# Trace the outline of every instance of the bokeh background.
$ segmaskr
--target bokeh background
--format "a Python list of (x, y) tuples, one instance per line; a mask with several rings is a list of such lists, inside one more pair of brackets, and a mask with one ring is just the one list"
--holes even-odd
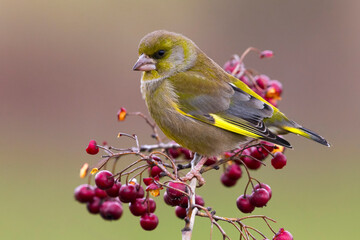
[[(330, 149), (296, 136), (287, 136), (296, 150), (286, 152), (289, 161), (284, 170), (275, 170), (271, 167), (264, 167), (253, 175), (271, 185), (274, 193), (267, 208), (254, 210), (254, 214), (265, 214), (276, 219), (275, 230), (285, 226), (297, 239), (355, 239), (358, 235), (360, 190), (359, 183), (358, 137), (360, 117), (358, 99), (360, 72), (359, 64), (360, 54), (360, 2), (355, 0), (299, 1), (292, 0), (184, 1), (110, 0), (106, 1), (80, 0), (67, 1), (15, 0), (0, 0), (0, 158), (1, 166), (0, 239), (179, 239), (183, 222), (175, 217), (174, 210), (164, 205), (161, 198), (157, 199), (160, 224), (154, 232), (146, 232), (141, 229), (137, 218), (133, 217), (126, 206), (122, 219), (115, 222), (105, 222), (100, 217), (88, 214), (84, 206), (73, 200), (73, 188), (85, 182), (78, 177), (79, 168), (85, 162), (94, 163), (99, 159), (84, 152), (89, 139), (104, 140), (115, 146), (131, 146), (132, 142), (115, 138), (119, 131), (138, 134), (142, 143), (152, 142), (148, 137), (150, 132), (141, 119), (133, 118), (121, 123), (116, 121), (116, 111), (122, 106), (131, 111), (147, 111), (139, 90), (140, 74), (131, 70), (137, 58), (137, 45), (142, 36), (153, 30), (164, 29), (182, 33), (194, 40), (208, 55), (221, 65), (235, 53), (240, 53), (250, 46), (273, 50), (276, 56), (270, 60), (260, 60), (253, 54), (246, 59), (246, 64), (282, 82), (285, 89), (280, 109), (296, 121), (326, 137), (333, 144)], [(221, 216), (243, 216), (235, 207), (235, 200), (242, 192), (245, 180), (233, 188), (223, 188), (219, 180), (220, 172), (206, 173), (207, 185), (198, 191), (205, 199), (207, 205), (213, 207)], [(194, 239), (209, 239), (210, 223), (200, 218), (195, 224)], [(230, 226), (223, 224), (229, 235), (236, 239), (237, 235)], [(264, 224), (253, 220), (252, 225), (265, 229)], [(216, 229), (214, 239), (221, 238)]]

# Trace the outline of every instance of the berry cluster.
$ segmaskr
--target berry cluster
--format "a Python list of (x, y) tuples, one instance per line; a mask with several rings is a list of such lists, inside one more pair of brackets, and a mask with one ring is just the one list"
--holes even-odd
[[(267, 75), (261, 74), (254, 74), (252, 70), (246, 69), (243, 60), (244, 54), (241, 58), (235, 54), (232, 59), (226, 62), (223, 67), (225, 71), (231, 74), (239, 79), (255, 92), (266, 100), (274, 106), (277, 107), (279, 99), (281, 101), (281, 96), (283, 89), (282, 84), (277, 80), (271, 80)], [(272, 57), (272, 54), (263, 54), (259, 57), (265, 58)]]
[[(97, 144), (95, 140), (91, 140), (86, 149), (87, 154), (96, 155), (101, 148), (107, 153), (92, 169), (89, 175), (89, 184), (84, 184), (77, 187), (74, 193), (75, 199), (81, 203), (85, 203), (90, 214), (100, 214), (104, 220), (119, 220), (123, 213), (123, 205), (128, 204), (131, 214), (140, 218), (140, 226), (145, 230), (154, 230), (159, 222), (158, 218), (154, 213), (156, 209), (156, 202), (149, 196), (156, 197), (162, 195), (164, 203), (175, 208), (175, 215), (179, 218), (185, 220), (185, 230), (189, 229), (193, 214), (211, 219), (212, 226), (218, 227), (224, 238), (229, 238), (217, 222), (221, 221), (230, 223), (234, 225), (241, 225), (237, 229), (245, 240), (256, 239), (253, 234), (259, 234), (263, 240), (268, 238), (255, 228), (245, 225), (244, 221), (251, 218), (263, 219), (274, 234), (273, 240), (292, 240), (293, 238), (290, 233), (281, 228), (277, 234), (271, 227), (267, 221), (275, 221), (263, 215), (228, 218), (217, 216), (211, 207), (205, 207), (204, 199), (200, 196), (195, 194), (196, 184), (191, 185), (187, 181), (196, 178), (200, 188), (202, 174), (208, 171), (221, 169), (221, 164), (224, 168), (220, 178), (223, 185), (227, 187), (232, 187), (245, 175), (248, 180), (243, 194), (238, 197), (236, 201), (237, 208), (243, 213), (251, 213), (256, 208), (261, 208), (267, 205), (272, 196), (272, 191), (269, 185), (262, 183), (250, 175), (251, 170), (256, 170), (263, 166), (266, 159), (271, 157), (271, 165), (276, 169), (282, 169), (286, 164), (287, 160), (284, 154), (284, 148), (267, 142), (252, 141), (246, 145), (217, 156), (209, 157), (200, 161), (202, 163), (199, 168), (192, 166), (190, 162), (194, 155), (191, 151), (180, 146), (176, 142), (163, 143), (157, 132), (156, 126), (143, 114), (138, 112), (128, 113), (124, 107), (118, 111), (117, 117), (118, 121), (124, 121), (129, 115), (141, 116), (153, 130), (152, 138), (156, 140), (158, 144), (150, 145), (140, 145), (136, 135), (119, 133), (118, 137), (124, 136), (134, 139), (136, 147), (123, 149), (115, 148), (104, 142), (102, 146)], [(281, 83), (276, 80), (272, 80), (267, 76), (246, 68), (243, 62), (245, 55), (251, 51), (259, 52), (259, 58), (268, 58), (273, 56), (272, 51), (261, 51), (250, 47), (241, 57), (236, 55), (223, 66), (225, 70), (242, 81), (260, 96), (276, 107), (283, 91)], [(116, 163), (119, 158), (126, 155), (132, 155), (140, 158), (120, 171), (116, 172)], [(86, 162), (80, 170), (80, 175), (83, 179), (88, 173), (89, 166)], [(115, 159), (112, 172), (103, 170), (108, 162)], [(95, 174), (95, 186), (90, 185), (91, 175)], [(247, 189), (251, 187), (251, 194), (247, 194)], [(149, 177), (143, 177), (145, 173)], [(190, 173), (191, 178), (187, 178)]]
[(255, 208), (256, 207), (262, 207), (266, 206), (267, 202), (271, 199), (272, 195), (272, 191), (269, 185), (268, 185), (264, 183), (260, 183), (254, 186), (252, 194), (249, 195), (245, 194), (239, 196), (236, 201), (236, 204), (239, 210), (244, 213), (251, 213)]
[(92, 186), (88, 184), (84, 184), (77, 187), (74, 193), (75, 199), (81, 203), (86, 203), (88, 211), (92, 214), (96, 214), (100, 213), (101, 217), (106, 220), (117, 220), (122, 216), (123, 210), (123, 203), (129, 203), (130, 212), (135, 216), (140, 216), (140, 224), (143, 229), (148, 230), (152, 230), (156, 228), (158, 224), (158, 219), (154, 212), (156, 208), (156, 204), (154, 200), (148, 197), (144, 198), (145, 192), (142, 186), (133, 181), (128, 184), (123, 185), (118, 181), (116, 180), (111, 172), (106, 170), (102, 170), (97, 173), (95, 177), (95, 182), (96, 186)]

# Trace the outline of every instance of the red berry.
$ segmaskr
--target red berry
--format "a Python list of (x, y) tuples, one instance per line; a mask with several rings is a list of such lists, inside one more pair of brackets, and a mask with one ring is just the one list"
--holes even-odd
[(273, 98), (265, 97), (265, 100), (269, 102), (269, 103), (275, 107), (278, 107), (278, 99)]
[(272, 166), (276, 169), (281, 169), (286, 165), (287, 161), (286, 157), (283, 153), (279, 152), (277, 152), (274, 154), (274, 158), (272, 158), (271, 162)]
[(263, 153), (262, 154), (261, 149), (259, 152), (259, 148), (255, 147), (251, 147), (250, 150), (250, 155), (254, 158), (258, 160), (262, 160), (266, 158), (265, 157)]
[(186, 208), (188, 207), (188, 198), (186, 196), (182, 196), (181, 198), (180, 196), (180, 200), (178, 204), (176, 205)]
[(156, 204), (154, 200), (150, 198), (149, 199), (143, 198), (137, 198), (137, 199), (129, 204), (129, 208), (131, 212), (134, 216), (140, 216), (144, 214), (148, 211), (151, 213), (153, 213), (154, 212), (156, 208)]
[(151, 213), (155, 212), (156, 208), (156, 203), (153, 199), (149, 198), (147, 201), (147, 203), (149, 206), (149, 212)]
[(231, 179), (225, 174), (225, 173), (221, 175), (221, 182), (222, 182), (224, 186), (229, 187), (234, 186), (237, 182), (237, 180)]
[(119, 199), (124, 203), (128, 203), (134, 201), (137, 197), (138, 193), (135, 186), (131, 184), (127, 184), (129, 185), (123, 185), (120, 187), (119, 194)]
[(180, 148), (169, 148), (168, 151), (169, 155), (173, 158), (175, 159), (179, 157), (181, 153), (181, 152)]
[(140, 216), (146, 213), (147, 207), (147, 200), (142, 198), (138, 198), (129, 204), (129, 208), (131, 212), (134, 216)]
[(264, 183), (260, 183), (260, 184), (255, 185), (253, 191), (258, 189), (261, 188), (265, 189), (269, 194), (269, 200), (271, 199), (272, 195), (272, 191), (269, 185), (268, 185)]
[(135, 185), (137, 193), (136, 199), (137, 198), (143, 198), (145, 194), (145, 192), (142, 186), (138, 184)]
[[(241, 159), (246, 166), (250, 169), (256, 170), (257, 169), (260, 167), (261, 167), (261, 162), (254, 159), (248, 156), (242, 156)], [(250, 151), (249, 149), (245, 149), (243, 153), (243, 155), (250, 155)]]
[(251, 195), (250, 198), (250, 202), (253, 206), (258, 207), (262, 207), (266, 205), (270, 198), (270, 196), (267, 190), (263, 188), (258, 188), (260, 189), (256, 189)]
[(110, 197), (118, 197), (119, 195), (119, 190), (121, 186), (121, 183), (119, 182), (115, 182), (111, 188), (105, 190), (106, 194)]
[(178, 218), (183, 219), (187, 216), (186, 208), (185, 208), (178, 206), (175, 208), (175, 213)]
[(87, 184), (84, 184), (77, 187), (74, 192), (75, 199), (81, 203), (84, 203), (92, 201), (93, 197), (95, 196), (95, 192), (93, 187), (92, 186)]
[(204, 200), (201, 196), (197, 195), (195, 195), (195, 203), (201, 206), (205, 206), (205, 204)]
[(187, 188), (185, 184), (180, 182), (170, 182), (169, 181), (168, 186), (172, 188), (167, 188), (166, 191), (170, 197), (175, 198), (179, 198), (183, 196), (185, 195), (181, 192), (177, 190), (180, 190), (184, 192), (187, 192)]
[(95, 140), (91, 140), (89, 143), (88, 147), (86, 148), (86, 152), (89, 154), (94, 155), (98, 153), (99, 151), (99, 149)]
[(284, 228), (281, 228), (277, 234), (273, 237), (273, 240), (293, 240), (293, 237), (290, 232), (284, 230)]
[(94, 197), (92, 201), (87, 203), (87, 207), (88, 211), (92, 214), (96, 214), (100, 212), (100, 208), (102, 204), (102, 200), (98, 197)]
[(168, 205), (172, 206), (176, 206), (178, 205), (180, 201), (179, 202), (179, 198), (171, 198), (167, 193), (166, 191), (163, 196), (164, 202)]
[(116, 220), (120, 218), (123, 212), (123, 209), (120, 202), (116, 201), (107, 201), (103, 202), (100, 208), (100, 213), (102, 217), (106, 220)]
[(242, 173), (242, 171), (239, 165), (235, 164), (232, 164), (228, 166), (225, 172), (225, 173), (229, 179), (236, 180), (237, 180), (241, 177)]
[(267, 155), (274, 150), (275, 145), (274, 144), (263, 141), (262, 140), (261, 145), (258, 149), (258, 151), (261, 151), (262, 153)]
[(141, 216), (140, 220), (140, 224), (143, 229), (149, 231), (153, 230), (157, 227), (159, 220), (158, 222), (158, 218), (155, 214), (151, 213), (147, 213), (142, 216)]
[(107, 193), (103, 190), (96, 187), (95, 190), (95, 196), (101, 199), (103, 199), (107, 197), (108, 197)]
[(215, 157), (211, 157), (207, 158), (206, 162), (204, 164), (205, 166), (209, 166), (216, 163), (217, 162), (217, 158)]
[(159, 174), (163, 171), (159, 168), (161, 167), (156, 166), (152, 166), (154, 167), (151, 167), (149, 173), (150, 171), (150, 176), (152, 177), (159, 176)]
[(265, 89), (266, 89), (270, 80), (270, 78), (268, 76), (264, 75), (258, 75), (254, 77), (254, 79), (256, 83), (260, 88), (264, 90)]
[(114, 178), (111, 172), (106, 170), (101, 170), (103, 171), (100, 171), (96, 174), (95, 179), (96, 186), (101, 189), (104, 190), (108, 189), (112, 187), (114, 183)]
[(240, 195), (237, 199), (236, 203), (239, 210), (244, 213), (251, 213), (255, 208), (255, 206), (250, 203), (250, 195)]
[(183, 153), (185, 159), (190, 160), (194, 157), (191, 156), (193, 156), (192, 152), (189, 150), (185, 148), (181, 148), (180, 150), (182, 154)]
[[(234, 58), (232, 58), (232, 59), (228, 61), (224, 64), (223, 69), (227, 72), (231, 74), (240, 63), (238, 59)], [(240, 68), (239, 69), (240, 71)]]

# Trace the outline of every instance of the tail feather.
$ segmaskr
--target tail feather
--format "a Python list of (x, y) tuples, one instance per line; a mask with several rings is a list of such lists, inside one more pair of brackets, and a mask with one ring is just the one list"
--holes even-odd
[(330, 145), (327, 140), (326, 140), (321, 136), (308, 129), (304, 128), (300, 126), (301, 127), (283, 127), (288, 131), (294, 133), (315, 141), (323, 145), (330, 147)]

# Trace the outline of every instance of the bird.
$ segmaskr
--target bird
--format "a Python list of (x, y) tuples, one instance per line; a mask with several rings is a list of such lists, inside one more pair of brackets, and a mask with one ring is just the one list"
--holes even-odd
[(231, 150), (254, 139), (264, 140), (288, 148), (292, 148), (289, 142), (280, 136), (289, 133), (300, 135), (326, 146), (331, 146), (324, 138), (312, 131), (287, 118), (282, 112), (253, 91), (247, 85), (237, 78), (229, 74), (203, 52), (193, 41), (181, 34), (162, 30), (157, 30), (146, 35), (141, 39), (138, 49), (139, 58), (133, 67), (133, 71), (142, 71), (141, 82), (141, 92), (151, 116), (166, 136), (183, 147), (195, 152), (193, 161), (198, 162), (204, 156), (215, 156), (223, 152)]

